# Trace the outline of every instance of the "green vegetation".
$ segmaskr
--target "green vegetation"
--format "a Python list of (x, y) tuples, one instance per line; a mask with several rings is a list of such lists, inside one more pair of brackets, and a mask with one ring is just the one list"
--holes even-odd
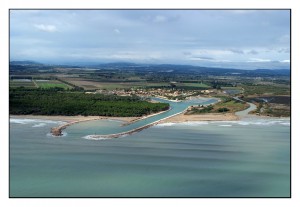
[(38, 86), (40, 88), (46, 89), (51, 88), (55, 88), (55, 87), (59, 88), (68, 89), (72, 88), (72, 87), (66, 84), (56, 80), (51, 80), (43, 81), (35, 80), (35, 82)]
[(249, 105), (245, 103), (228, 97), (226, 98), (225, 98), (220, 102), (215, 105), (215, 112), (234, 112), (241, 111), (247, 108), (248, 106)]
[[(134, 94), (142, 96), (148, 96), (155, 95), (162, 96), (172, 99), (184, 100), (190, 96), (221, 97), (223, 101), (213, 106), (213, 109), (200, 107), (196, 107), (192, 110), (196, 113), (202, 113), (213, 112), (218, 113), (239, 111), (247, 107), (245, 103), (240, 103), (229, 97), (238, 96), (248, 102), (260, 103), (263, 99), (267, 99), (268, 107), (265, 103), (256, 113), (272, 116), (285, 116), (290, 114), (290, 95), (291, 87), (289, 70), (243, 70), (219, 68), (207, 68), (184, 65), (172, 65), (166, 64), (158, 65), (117, 63), (96, 65), (92, 66), (82, 66), (62, 65), (58, 66), (38, 64), (34, 63), (12, 61), (10, 64), (10, 89), (16, 89), (20, 87), (24, 89), (33, 89), (37, 88), (52, 91), (71, 92), (98, 91), (104, 94), (108, 94), (129, 95)], [(203, 90), (209, 90), (209, 92), (200, 92)], [(37, 81), (39, 80), (49, 80), (47, 81)]]
[(272, 95), (289, 95), (290, 93), (290, 86), (288, 85), (280, 85), (276, 84), (270, 85), (264, 85), (258, 84), (256, 85), (252, 84), (248, 84), (246, 85), (242, 85), (245, 91), (244, 92), (245, 95), (265, 95), (263, 94)]
[(212, 112), (211, 111), (215, 108), (211, 105), (207, 105), (209, 106), (199, 108), (195, 107), (192, 107), (191, 110), (185, 113), (186, 115), (195, 114), (199, 114)]
[(104, 95), (98, 94), (87, 94), (80, 92), (73, 92), (59, 91), (57, 87), (53, 89), (45, 90), (39, 89), (35, 90), (13, 89), (10, 90), (10, 114), (24, 114), (47, 115), (75, 115), (120, 116), (141, 116), (169, 109), (169, 104), (165, 103), (150, 103), (146, 101), (142, 101), (139, 97), (129, 96)]
[(221, 112), (226, 112), (230, 111), (228, 108), (224, 107), (225, 108), (220, 108), (216, 111)]
[(267, 116), (278, 117), (286, 117), (290, 116), (291, 112), (290, 110), (290, 106), (285, 104), (281, 104), (267, 103), (262, 101), (260, 102), (255, 102), (257, 106), (257, 108), (255, 112), (252, 112), (261, 115)]
[(33, 81), (29, 81), (15, 80), (11, 80), (10, 83), (10, 87), (14, 88), (21, 87), (28, 88), (32, 88), (30, 89), (36, 88), (36, 86)]
[(191, 110), (186, 114), (192, 114), (211, 113), (218, 113), (235, 112), (243, 110), (247, 108), (248, 106), (249, 105), (245, 103), (234, 99), (229, 97), (223, 97), (225, 96), (221, 97), (222, 101), (212, 106), (213, 105), (210, 105), (205, 107), (201, 106), (191, 108)]

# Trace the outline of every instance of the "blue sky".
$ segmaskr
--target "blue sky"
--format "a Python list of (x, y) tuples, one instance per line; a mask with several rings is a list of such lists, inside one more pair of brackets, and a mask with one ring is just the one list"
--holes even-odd
[(10, 10), (10, 60), (32, 60), (47, 63), (108, 62), (165, 63), (176, 64), (186, 64), (206, 66), (245, 68), (288, 68), (290, 56), (290, 14), (288, 10)]

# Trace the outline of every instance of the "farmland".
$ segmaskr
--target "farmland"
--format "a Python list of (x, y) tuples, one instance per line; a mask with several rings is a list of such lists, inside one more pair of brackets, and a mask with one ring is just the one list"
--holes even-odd
[(28, 79), (17, 79), (13, 80), (10, 80), (10, 87), (14, 88), (18, 87), (31, 88), (36, 88), (36, 86), (32, 80)]
[(66, 89), (71, 89), (72, 87), (68, 85), (57, 80), (34, 80), (34, 81), (40, 89), (41, 88), (46, 89), (50, 88), (54, 88), (56, 87)]
[[(39, 70), (35, 70), (34, 67), (12, 65), (10, 68), (10, 87), (13, 89), (20, 88), (46, 90), (59, 90), (63, 89), (72, 92), (83, 92), (95, 94), (100, 94), (124, 96), (139, 96), (143, 97), (152, 96), (157, 96), (175, 100), (184, 100), (194, 96), (231, 98), (239, 95), (241, 99), (262, 105), (257, 113), (264, 115), (285, 116), (290, 113), (290, 104), (287, 102), (290, 97), (291, 87), (289, 70), (247, 70), (212, 68), (206, 68), (183, 65), (142, 65), (132, 64), (116, 63), (114, 64), (105, 64), (95, 65), (91, 67), (85, 66), (48, 66), (38, 65)], [(230, 99), (214, 105), (214, 108), (204, 110), (200, 107), (193, 109), (193, 113), (222, 112), (234, 112), (247, 107), (243, 104)], [(260, 100), (272, 96), (268, 103), (260, 103)]]
[(122, 89), (139, 88), (148, 87), (160, 87), (169, 86), (169, 84), (167, 83), (163, 83), (149, 82), (151, 83), (141, 80), (143, 81), (124, 81), (120, 80), (116, 81), (117, 80), (107, 81), (96, 80), (85, 78), (70, 77), (66, 78), (61, 79), (69, 83), (85, 89), (86, 90), (90, 90), (105, 89), (109, 90)]
[(12, 88), (16, 88), (20, 87), (30, 89), (38, 88), (45, 89), (53, 88), (58, 87), (56, 88), (70, 89), (73, 87), (69, 85), (61, 82), (57, 80), (38, 79), (35, 79), (37, 80), (31, 78), (32, 79), (14, 79), (10, 80), (10, 87)]

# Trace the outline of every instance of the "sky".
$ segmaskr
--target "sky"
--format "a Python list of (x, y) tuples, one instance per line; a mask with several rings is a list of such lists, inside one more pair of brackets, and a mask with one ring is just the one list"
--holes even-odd
[(10, 60), (31, 60), (44, 63), (59, 64), (84, 62), (85, 63), (127, 62), (153, 64), (183, 64), (219, 67), (228, 67), (244, 69), (266, 68), (273, 69), (285, 69), (290, 67), (290, 10), (285, 10), (10, 10)]

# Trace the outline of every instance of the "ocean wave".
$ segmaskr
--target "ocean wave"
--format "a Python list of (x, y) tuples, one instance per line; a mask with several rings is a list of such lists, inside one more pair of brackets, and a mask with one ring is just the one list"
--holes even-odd
[(114, 138), (101, 137), (97, 136), (96, 138), (95, 135), (88, 135), (81, 138), (84, 138), (82, 139), (93, 140), (110, 140)]
[(249, 125), (266, 126), (271, 126), (280, 124), (283, 125), (290, 125), (288, 119), (257, 119), (255, 120), (251, 119), (253, 120), (248, 120), (230, 121), (213, 121), (209, 123), (215, 124), (224, 125), (224, 124), (227, 125), (227, 124), (230, 125), (234, 124), (237, 125), (242, 125), (246, 126)]
[(154, 127), (158, 128), (172, 126), (174, 125), (179, 126), (197, 126), (206, 125), (210, 123), (206, 121), (186, 121), (188, 122), (184, 122), (174, 123), (173, 122), (167, 123), (163, 123), (155, 125)]
[(176, 124), (177, 123), (173, 123), (172, 122), (168, 123), (163, 123), (155, 125), (153, 126), (157, 128), (165, 127), (168, 126), (166, 127), (171, 126), (172, 126)]
[(272, 126), (280, 124), (281, 125), (285, 125), (290, 123), (285, 120), (284, 121), (282, 120), (258, 120), (260, 121), (255, 121), (243, 122), (248, 125), (264, 126)]
[(206, 125), (210, 123), (206, 121), (186, 121), (188, 122), (184, 122), (178, 123), (178, 125), (185, 126), (195, 126)]
[[(43, 124), (63, 124), (67, 122), (59, 121), (48, 120), (38, 119), (25, 119), (11, 118), (10, 121), (10, 123), (19, 124), (36, 124), (34, 123)], [(37, 125), (36, 127), (38, 127)]]
[(31, 127), (41, 127), (46, 126), (46, 123), (38, 123), (40, 124), (36, 124)]
[(160, 128), (158, 127), (166, 127), (175, 125), (178, 126), (198, 126), (212, 124), (217, 124), (218, 126), (229, 127), (234, 126), (232, 125), (250, 126), (248, 125), (265, 126), (272, 126), (277, 125), (290, 126), (290, 120), (288, 119), (259, 119), (253, 120), (248, 120), (228, 121), (191, 121), (176, 123), (166, 123), (158, 124), (154, 127)]
[(224, 125), (220, 125), (218, 126), (227, 127), (231, 127), (233, 125), (226, 124), (222, 124)]
[(251, 124), (251, 122), (242, 121), (240, 121), (238, 122), (236, 123), (240, 125), (246, 126)]

